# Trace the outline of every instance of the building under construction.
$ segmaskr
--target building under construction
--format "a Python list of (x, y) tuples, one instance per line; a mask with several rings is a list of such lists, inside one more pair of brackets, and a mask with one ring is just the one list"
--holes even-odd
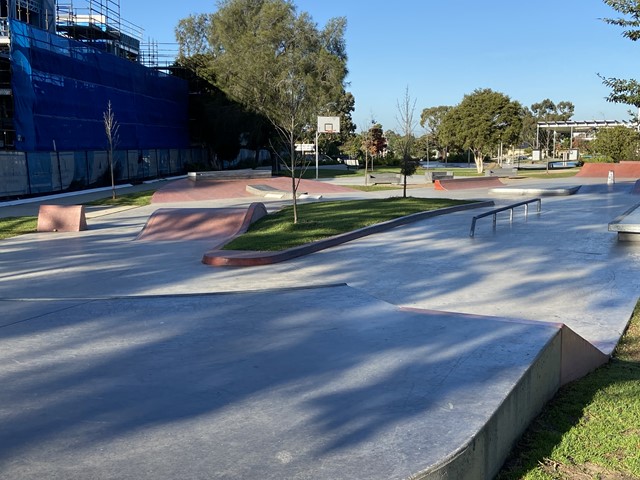
[(75, 6), (71, 0), (0, 0), (0, 198), (91, 187), (103, 182), (108, 170), (107, 140), (104, 115), (110, 104), (116, 122), (114, 164), (117, 181), (130, 181), (181, 172), (185, 164), (192, 161), (188, 135), (188, 83), (162, 70), (143, 65), (141, 50), (142, 29), (120, 18), (120, 0), (85, 0)]

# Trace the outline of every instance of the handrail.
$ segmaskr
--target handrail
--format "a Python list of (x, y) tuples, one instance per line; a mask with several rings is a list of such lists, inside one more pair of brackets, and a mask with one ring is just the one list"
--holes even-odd
[(481, 218), (493, 215), (493, 227), (495, 230), (497, 221), (496, 219), (497, 213), (508, 210), (510, 211), (510, 222), (514, 221), (513, 220), (513, 208), (524, 205), (525, 209), (525, 217), (528, 216), (528, 206), (530, 203), (537, 202), (537, 212), (539, 213), (541, 210), (541, 198), (536, 198), (520, 202), (507, 206), (492, 210), (479, 215), (473, 217), (471, 225), (470, 233), (470, 237), (474, 237), (476, 221)]

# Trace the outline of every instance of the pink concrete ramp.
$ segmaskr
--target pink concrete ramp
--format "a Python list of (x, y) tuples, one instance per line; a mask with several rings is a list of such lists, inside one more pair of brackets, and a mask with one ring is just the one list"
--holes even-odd
[(162, 208), (153, 213), (136, 240), (157, 241), (207, 240), (216, 245), (224, 244), (230, 239), (247, 230), (250, 224), (267, 214), (266, 209), (262, 203), (253, 203), (247, 208)]
[(605, 163), (585, 163), (578, 174), (576, 174), (577, 177), (608, 178), (609, 171), (613, 171), (616, 178), (640, 178), (640, 161), (623, 161), (617, 164)]
[(433, 187), (437, 190), (442, 190), (444, 191), (483, 188), (492, 188), (504, 186), (503, 182), (501, 181), (499, 177), (471, 177), (467, 178), (447, 179), (436, 180)]
[[(235, 180), (201, 180), (195, 181), (187, 179), (181, 179), (169, 183), (155, 192), (152, 198), (152, 203), (162, 203), (196, 201), (235, 198), (256, 197), (245, 190), (248, 185), (266, 185), (276, 190), (291, 191), (291, 179), (286, 177), (273, 177), (269, 178), (239, 179)], [(299, 193), (317, 194), (353, 192), (353, 189), (324, 182), (302, 179), (298, 188)]]

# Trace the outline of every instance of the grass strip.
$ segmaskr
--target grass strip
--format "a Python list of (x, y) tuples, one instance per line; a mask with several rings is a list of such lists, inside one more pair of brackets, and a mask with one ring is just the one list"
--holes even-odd
[(147, 190), (118, 196), (114, 199), (110, 198), (104, 198), (85, 203), (85, 205), (96, 206), (102, 206), (106, 205), (111, 206), (146, 206), (151, 204), (151, 199), (156, 190)]
[(290, 248), (415, 213), (469, 203), (463, 200), (392, 197), (394, 198), (344, 201), (318, 202), (298, 205), (298, 223), (293, 223), (293, 207), (289, 206), (264, 217), (252, 225), (247, 232), (225, 245), (224, 250), (276, 251)]
[(37, 217), (8, 217), (4, 218), (0, 218), (0, 239), (4, 239), (24, 234), (33, 233), (37, 232)]
[(614, 353), (610, 362), (588, 375), (562, 388), (525, 433), (498, 476), (497, 480), (509, 480), (518, 479), (531, 480), (616, 479), (621, 480), (640, 479), (640, 301), (633, 314), (629, 325)]

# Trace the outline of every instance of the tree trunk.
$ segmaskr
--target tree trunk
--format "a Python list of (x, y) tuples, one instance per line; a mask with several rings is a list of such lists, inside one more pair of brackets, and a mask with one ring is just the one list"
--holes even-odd
[(473, 149), (474, 159), (476, 165), (477, 173), (481, 173), (484, 171), (483, 158), (484, 157), (481, 151), (476, 149)]
[(292, 198), (293, 206), (294, 224), (297, 224), (298, 220), (297, 203), (297, 197), (296, 193), (297, 189), (296, 178), (296, 163), (295, 141), (293, 136), (291, 134), (290, 141), (290, 160), (291, 166)]

